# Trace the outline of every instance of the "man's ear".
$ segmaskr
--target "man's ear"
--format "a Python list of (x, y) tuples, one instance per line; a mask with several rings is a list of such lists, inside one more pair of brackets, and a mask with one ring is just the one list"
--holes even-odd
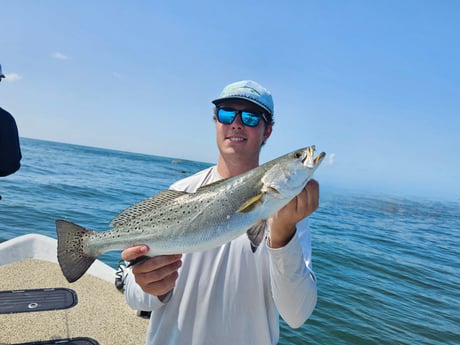
[(264, 141), (266, 141), (270, 136), (272, 132), (272, 125), (268, 125), (265, 130), (264, 137)]
[(265, 132), (263, 136), (262, 146), (265, 145), (266, 142), (270, 136), (272, 131), (272, 125), (267, 125), (265, 129)]

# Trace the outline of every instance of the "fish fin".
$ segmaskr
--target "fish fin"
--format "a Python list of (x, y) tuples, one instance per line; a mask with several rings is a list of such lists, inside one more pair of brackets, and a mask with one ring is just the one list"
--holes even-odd
[(57, 257), (62, 271), (67, 280), (71, 283), (79, 279), (89, 268), (97, 258), (97, 256), (92, 256), (85, 252), (85, 249), (82, 243), (82, 238), (93, 232), (73, 223), (63, 220), (56, 220), (56, 228), (58, 240)]
[(149, 198), (143, 200), (129, 207), (116, 216), (111, 222), (111, 226), (114, 227), (120, 226), (156, 208), (157, 207), (162, 206), (166, 203), (179, 197), (185, 194), (189, 194), (189, 193), (180, 191), (168, 190), (164, 190)]
[(226, 182), (229, 178), (225, 178), (220, 180), (206, 184), (198, 188), (196, 192), (201, 192), (205, 191), (209, 188), (211, 187), (215, 187), (221, 184)]
[(264, 238), (266, 233), (267, 222), (266, 220), (262, 220), (248, 230), (247, 229), (247, 234), (248, 238), (250, 241), (252, 252), (254, 253)]
[(264, 193), (259, 193), (261, 194), (256, 195), (253, 197), (252, 197), (240, 206), (240, 208), (236, 211), (239, 212), (246, 213), (251, 211), (256, 207), (258, 202), (261, 200), (264, 195)]

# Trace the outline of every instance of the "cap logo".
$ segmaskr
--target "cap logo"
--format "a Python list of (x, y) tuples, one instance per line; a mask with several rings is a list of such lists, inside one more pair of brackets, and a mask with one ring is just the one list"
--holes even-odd
[(260, 93), (256, 90), (255, 89), (248, 86), (245, 86), (242, 88), (247, 89), (248, 89), (249, 92), (257, 95), (260, 96)]

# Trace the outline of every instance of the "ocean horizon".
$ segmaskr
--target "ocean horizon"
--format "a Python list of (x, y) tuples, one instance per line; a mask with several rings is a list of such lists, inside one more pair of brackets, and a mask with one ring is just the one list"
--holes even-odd
[[(318, 280), (318, 303), (310, 319), (299, 329), (291, 329), (281, 320), (281, 345), (298, 344), (458, 344), (460, 337), (460, 285), (460, 201), (437, 200), (430, 197), (402, 196), (334, 186), (321, 181), (321, 204), (311, 218), (313, 268)], [(63, 218), (96, 230), (108, 230), (111, 219), (127, 207), (164, 189), (177, 180), (208, 167), (210, 163), (25, 138), (20, 138), (23, 156), (21, 169), (16, 173), (0, 180), (0, 242), (25, 234), (36, 233), (56, 238), (54, 220)], [(102, 255), (101, 260), (116, 269), (119, 259), (119, 251)]]

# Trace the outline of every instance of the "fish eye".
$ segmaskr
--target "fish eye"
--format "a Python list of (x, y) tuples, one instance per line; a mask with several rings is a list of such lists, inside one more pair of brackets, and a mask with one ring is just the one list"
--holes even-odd
[(302, 154), (299, 150), (298, 152), (294, 153), (294, 158), (301, 158)]

